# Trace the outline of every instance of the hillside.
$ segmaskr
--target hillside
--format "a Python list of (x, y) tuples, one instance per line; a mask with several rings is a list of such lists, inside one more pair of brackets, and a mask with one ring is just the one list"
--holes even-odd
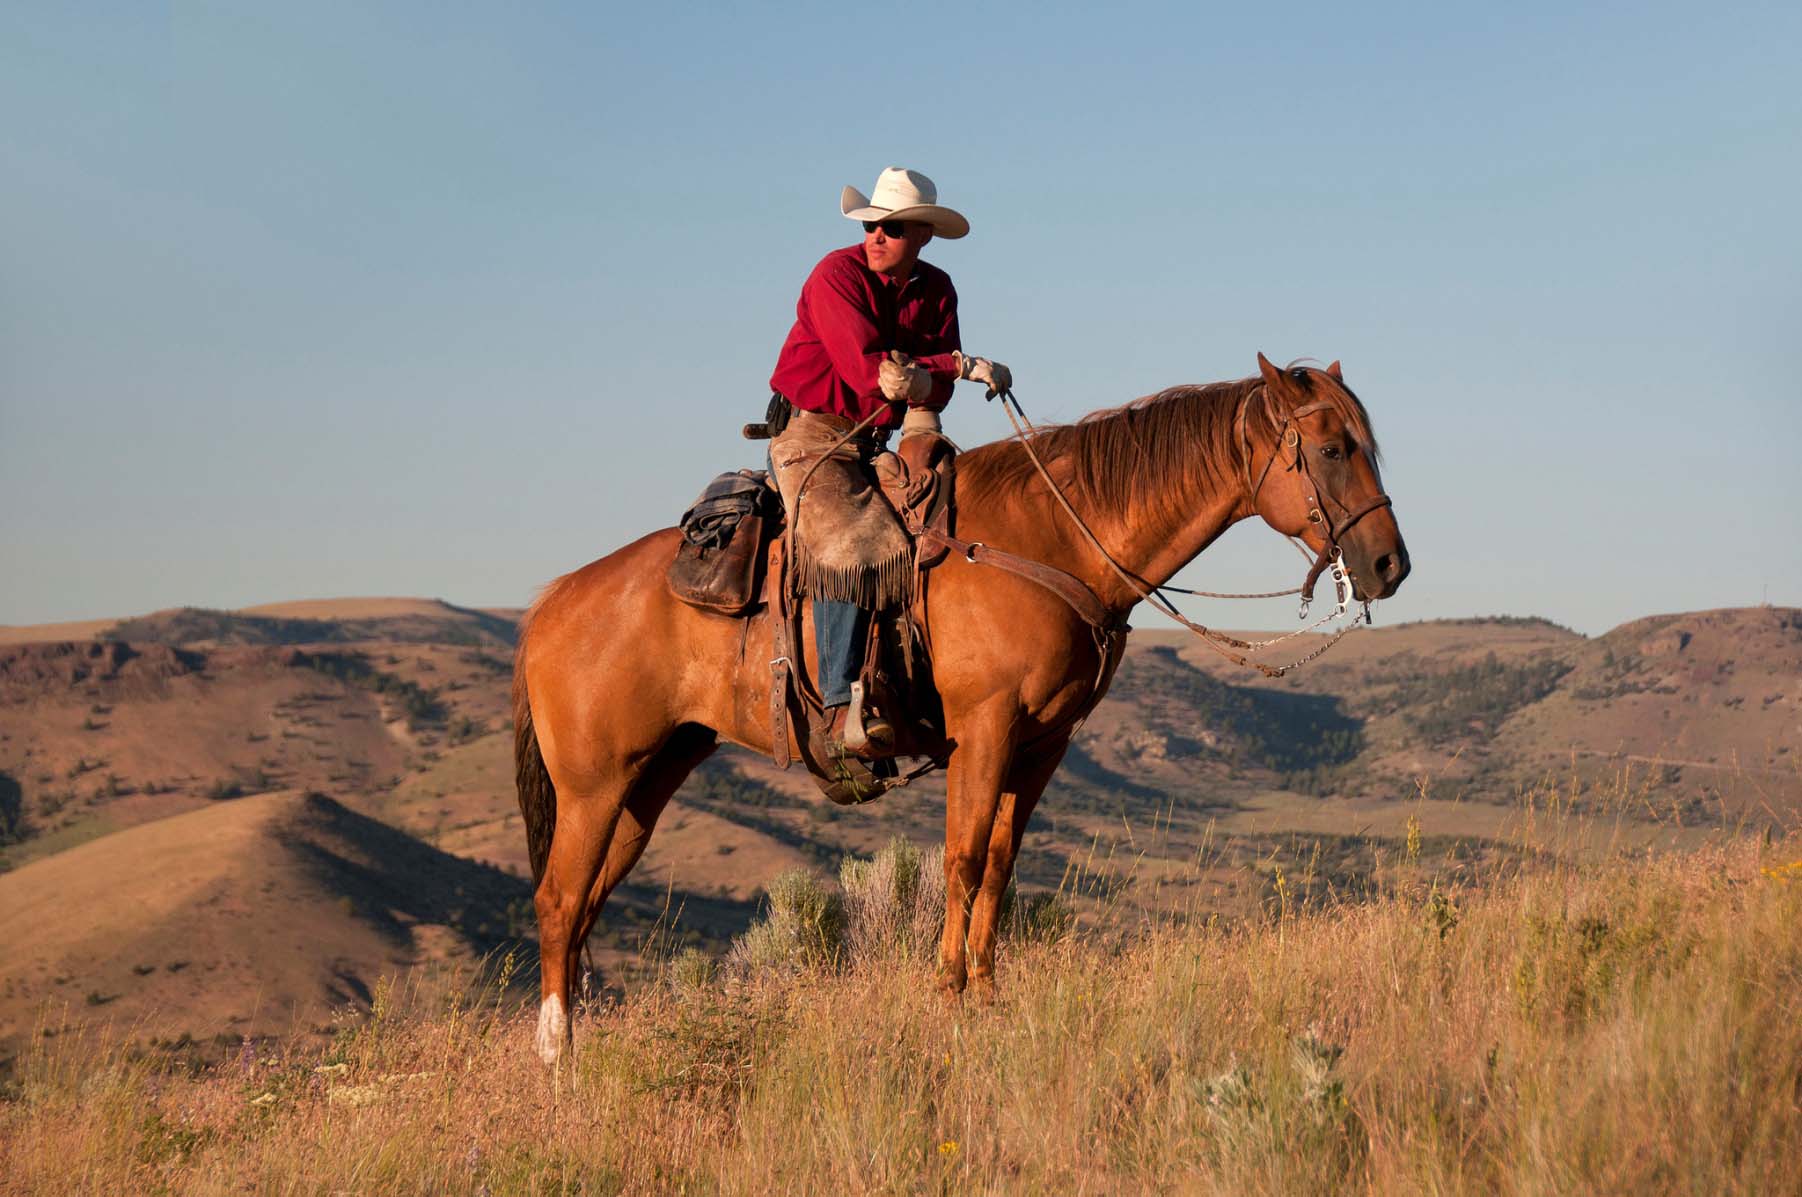
[[(1313, 666), (1279, 681), (1252, 676), (1172, 633), (1156, 634), (1187, 663), (1248, 693), (1309, 695), (1338, 702), (1338, 710), (1358, 724), (1358, 751), (1312, 777), (1286, 776), (1284, 780), (1306, 792), (1409, 792), (1419, 777), (1468, 799), (1509, 802), (1547, 776), (1576, 774), (1588, 781), (1623, 779), (1648, 802), (1698, 818), (1802, 811), (1802, 610), (1765, 607), (1658, 616), (1632, 622), (1591, 640), (1536, 621), (1450, 621), (1361, 631)], [(1307, 766), (1294, 756), (1279, 765)]]
[(318, 794), (270, 793), (170, 817), (76, 847), (0, 876), (0, 1044), (10, 1056), (41, 1009), (77, 1024), (117, 1020), (163, 1040), (281, 1036), (323, 1028), (336, 1008), (366, 1006), (381, 977), (426, 964), (467, 965), (509, 940), (525, 908), (526, 888), (515, 878), (429, 847)]

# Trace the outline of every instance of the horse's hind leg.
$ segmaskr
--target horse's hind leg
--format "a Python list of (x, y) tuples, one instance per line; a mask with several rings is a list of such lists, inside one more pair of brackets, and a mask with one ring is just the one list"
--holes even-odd
[(595, 884), (621, 815), (630, 780), (623, 774), (577, 791), (567, 780), (557, 783), (557, 818), (543, 874), (533, 898), (540, 934), (541, 1002), (535, 1045), (545, 1063), (555, 1063), (570, 1043), (569, 1003), (582, 937), (579, 933), (587, 924), (586, 900)]
[(578, 975), (579, 955), (607, 896), (638, 860), (667, 801), (695, 765), (713, 751), (716, 741), (711, 730), (684, 724), (634, 776), (622, 773), (614, 785), (575, 794), (563, 784), (558, 785), (558, 816), (545, 873), (534, 899), (540, 927), (541, 1005), (535, 1045), (545, 1063), (554, 1063), (572, 1042), (568, 1012), (573, 979)]

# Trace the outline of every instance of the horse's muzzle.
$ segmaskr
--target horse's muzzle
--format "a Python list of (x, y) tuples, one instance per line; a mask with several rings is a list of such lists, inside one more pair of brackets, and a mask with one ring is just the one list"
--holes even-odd
[(1398, 537), (1391, 545), (1382, 547), (1370, 555), (1347, 553), (1355, 598), (1360, 601), (1374, 601), (1392, 596), (1411, 572), (1411, 563), (1404, 543)]
[[(1353, 595), (1362, 600), (1386, 599), (1401, 588), (1409, 570), (1413, 570), (1413, 564), (1407, 560), (1407, 546), (1398, 540), (1393, 547), (1372, 557), (1366, 568), (1352, 570)], [(1366, 595), (1357, 595), (1356, 591), (1364, 588), (1364, 579), (1370, 579), (1377, 589)]]

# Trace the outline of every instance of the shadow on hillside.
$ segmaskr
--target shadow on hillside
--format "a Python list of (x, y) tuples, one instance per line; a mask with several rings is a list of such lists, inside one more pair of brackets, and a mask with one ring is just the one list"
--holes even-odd
[[(1286, 773), (1342, 764), (1355, 758), (1363, 747), (1363, 721), (1345, 711), (1337, 695), (1238, 686), (1223, 682), (1184, 662), (1172, 647), (1156, 646), (1130, 656), (1121, 667), (1117, 690), (1122, 698), (1149, 707), (1164, 706), (1159, 722), (1189, 733), (1206, 728), (1229, 738), (1228, 755), (1237, 763)], [(1180, 727), (1173, 715), (1180, 711)]]
[(1163, 788), (1137, 782), (1097, 761), (1078, 744), (1072, 742), (1065, 753), (1054, 785), (1061, 785), (1065, 790), (1086, 789), (1109, 795), (1160, 805), (1170, 797)]
[(811, 836), (790, 820), (813, 818), (816, 803), (797, 798), (743, 775), (731, 764), (729, 756), (716, 756), (703, 761), (677, 791), (678, 800), (694, 809), (700, 810), (765, 836), (802, 854), (819, 867), (834, 871), (845, 852), (844, 845)]
[(286, 845), (308, 863), (329, 891), (348, 899), (356, 916), (369, 923), (398, 944), (408, 943), (413, 922), (448, 926), (481, 954), (503, 947), (515, 939), (518, 903), (530, 901), (529, 884), (496, 868), (446, 853), (386, 824), (350, 810), (324, 795), (308, 794), (285, 832)]
[(0, 773), (0, 848), (22, 841), (27, 837), (29, 830), (23, 809), (23, 789), (19, 782), (9, 774)]
[[(446, 853), (380, 821), (361, 815), (320, 794), (307, 795), (286, 836), (288, 846), (302, 857), (331, 892), (349, 900), (353, 912), (399, 946), (408, 944), (413, 923), (438, 924), (451, 928), (480, 955), (520, 945), (535, 949), (536, 929), (529, 882), (491, 866)], [(595, 944), (627, 950), (641, 949), (655, 934), (664, 944), (721, 950), (748, 927), (757, 912), (757, 903), (666, 889), (652, 882), (626, 881), (610, 897), (592, 936)]]

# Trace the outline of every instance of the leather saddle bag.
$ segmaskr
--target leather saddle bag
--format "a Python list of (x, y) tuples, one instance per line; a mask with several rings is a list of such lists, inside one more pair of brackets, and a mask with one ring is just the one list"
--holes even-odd
[(682, 539), (666, 574), (672, 595), (691, 606), (730, 616), (739, 616), (761, 603), (765, 545), (780, 504), (763, 471), (746, 470), (724, 474), (714, 479), (681, 519)]

